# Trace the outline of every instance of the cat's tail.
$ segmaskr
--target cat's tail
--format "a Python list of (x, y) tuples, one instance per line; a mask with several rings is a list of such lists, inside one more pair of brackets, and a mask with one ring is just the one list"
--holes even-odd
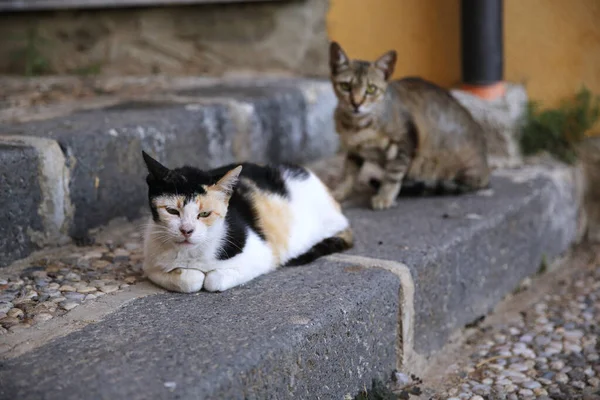
[(354, 242), (353, 235), (351, 228), (347, 228), (334, 236), (325, 239), (315, 245), (305, 253), (288, 261), (284, 266), (288, 267), (304, 265), (314, 261), (320, 257), (350, 249), (353, 245)]
[[(432, 196), (455, 195), (459, 195), (475, 191), (476, 190), (486, 188), (475, 188), (469, 185), (449, 180), (427, 181), (407, 181), (409, 180), (403, 182), (399, 196), (408, 196), (406, 197), (432, 195)], [(380, 181), (372, 178), (369, 182), (370, 186), (376, 190), (378, 190), (381, 185)]]

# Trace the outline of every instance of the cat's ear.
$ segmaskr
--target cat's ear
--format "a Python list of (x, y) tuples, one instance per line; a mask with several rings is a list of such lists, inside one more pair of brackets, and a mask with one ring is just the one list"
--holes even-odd
[(396, 51), (392, 50), (387, 52), (377, 59), (374, 63), (375, 67), (383, 72), (386, 80), (388, 80), (393, 74), (395, 66), (397, 59), (397, 55)]
[(242, 170), (242, 166), (241, 165), (227, 172), (218, 182), (211, 186), (212, 189), (217, 190), (225, 195), (228, 200), (231, 195), (239, 178), (239, 176)]
[(333, 75), (337, 74), (343, 67), (348, 66), (350, 61), (348, 57), (342, 48), (336, 41), (330, 43), (329, 57), (329, 61), (331, 73)]
[(164, 180), (169, 176), (170, 170), (154, 159), (150, 156), (144, 151), (142, 151), (143, 158), (149, 172), (152, 177), (157, 180)]

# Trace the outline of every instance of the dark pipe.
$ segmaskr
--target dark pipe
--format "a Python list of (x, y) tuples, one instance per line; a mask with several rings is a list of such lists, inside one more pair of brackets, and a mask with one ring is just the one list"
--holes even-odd
[(490, 85), (503, 80), (503, 0), (462, 0), (461, 7), (461, 33), (462, 55), (462, 78), (464, 84), (475, 85)]

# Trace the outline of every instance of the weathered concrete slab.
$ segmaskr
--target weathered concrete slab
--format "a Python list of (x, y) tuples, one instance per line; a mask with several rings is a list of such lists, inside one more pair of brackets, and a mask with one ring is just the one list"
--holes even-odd
[(355, 232), (356, 246), (348, 253), (364, 256), (401, 262), (410, 268), (415, 285), (415, 351), (426, 356), (443, 346), (451, 333), (490, 311), (502, 297), (514, 289), (521, 280), (537, 271), (543, 259), (548, 261), (565, 251), (577, 236), (577, 221), (578, 203), (570, 169), (559, 167), (552, 171), (540, 167), (513, 171), (498, 172), (491, 182), (492, 190), (456, 197), (401, 198), (397, 208), (382, 212), (376, 212), (365, 209), (354, 209), (347, 211)]
[(398, 315), (400, 283), (395, 274), (379, 269), (367, 269), (352, 263), (322, 260), (306, 267), (284, 269), (262, 277), (244, 286), (218, 294), (201, 293), (197, 295), (165, 294), (150, 296), (132, 302), (100, 322), (55, 340), (44, 346), (16, 358), (5, 360), (0, 364), (0, 399), (22, 399), (237, 399), (340, 398), (346, 393), (355, 393), (374, 378), (386, 378), (396, 365), (396, 348), (398, 337)]
[[(324, 81), (284, 80), (251, 84), (207, 85), (185, 91), (177, 91), (148, 99), (130, 100), (107, 107), (77, 112), (53, 119), (0, 127), (0, 135), (27, 136), (41, 137), (57, 141), (62, 149), (70, 175), (69, 190), (74, 212), (70, 233), (76, 239), (86, 238), (89, 229), (105, 224), (112, 218), (124, 216), (130, 218), (138, 217), (146, 199), (145, 170), (140, 155), (143, 148), (171, 167), (190, 164), (203, 168), (215, 167), (230, 162), (249, 160), (257, 162), (304, 162), (332, 154), (337, 149), (337, 138), (332, 126), (333, 95)], [(315, 144), (315, 138), (319, 138), (320, 144)]]
[(66, 185), (68, 180), (64, 165), (64, 159), (57, 143), (49, 139), (0, 136), (0, 267), (6, 266), (11, 262), (27, 255), (32, 251), (49, 244), (59, 244), (65, 242), (65, 228), (70, 217), (70, 210)]
[(38, 158), (36, 150), (31, 147), (4, 143), (0, 143), (0, 221), (0, 266), (4, 266), (13, 261), (24, 256), (37, 247), (28, 232), (28, 228), (35, 230), (42, 230), (42, 222), (37, 210), (42, 199), (41, 189), (37, 177)]

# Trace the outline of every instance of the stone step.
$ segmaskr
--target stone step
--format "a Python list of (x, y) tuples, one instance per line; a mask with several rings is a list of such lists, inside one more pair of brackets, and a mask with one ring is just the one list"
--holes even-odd
[[(562, 166), (546, 167), (538, 166), (494, 173), (491, 190), (455, 197), (401, 199), (396, 209), (377, 213), (349, 203), (347, 211), (356, 235), (356, 247), (347, 253), (329, 256), (305, 267), (284, 268), (224, 293), (171, 294), (142, 282), (89, 301), (44, 323), (28, 319), (1, 337), (0, 398), (101, 399), (241, 399), (342, 398), (346, 394), (354, 395), (374, 378), (385, 379), (395, 369), (418, 374), (432, 355), (443, 346), (450, 334), (487, 313), (502, 297), (517, 287), (520, 281), (538, 271), (542, 262), (551, 263), (577, 239), (578, 190), (573, 170)], [(122, 244), (117, 233), (109, 232), (97, 238), (97, 249), (64, 250), (66, 254), (40, 256), (50, 268), (76, 269), (80, 280), (111, 278), (119, 283), (126, 274), (139, 274), (138, 233), (134, 230)], [(33, 259), (5, 270), (7, 274), (33, 274), (31, 266), (42, 265)], [(119, 263), (113, 258), (125, 248), (134, 253)], [(10, 290), (27, 282), (4, 285)], [(55, 259), (64, 263), (58, 268)]]
[[(84, 103), (65, 112), (58, 107), (63, 115), (28, 122), (0, 124), (0, 176), (5, 177), (0, 195), (4, 202), (20, 206), (0, 209), (0, 220), (15, 221), (10, 229), (18, 231), (22, 238), (18, 251), (7, 251), (0, 240), (0, 267), (28, 254), (31, 250), (39, 247), (28, 226), (48, 238), (54, 237), (55, 225), (31, 225), (32, 219), (48, 219), (42, 207), (49, 207), (46, 203), (60, 200), (63, 204), (53, 204), (54, 211), (64, 210), (59, 230), (80, 241), (87, 241), (89, 229), (100, 226), (117, 217), (137, 218), (146, 200), (145, 171), (140, 150), (145, 150), (169, 166), (176, 167), (188, 163), (205, 169), (239, 161), (270, 162), (306, 162), (331, 155), (337, 150), (337, 137), (334, 130), (332, 112), (336, 100), (327, 81), (295, 79), (275, 79), (223, 81), (197, 79), (184, 86), (163, 87), (160, 91), (137, 96), (117, 97), (90, 105)], [(27, 171), (12, 161), (19, 150), (24, 163), (25, 151), (31, 163)], [(22, 204), (17, 185), (39, 195)], [(62, 197), (58, 199), (55, 184), (39, 184), (44, 179), (61, 183)], [(36, 143), (20, 150), (15, 143)], [(58, 153), (50, 158), (45, 154), (50, 151)], [(44, 244), (53, 244), (51, 239)]]

